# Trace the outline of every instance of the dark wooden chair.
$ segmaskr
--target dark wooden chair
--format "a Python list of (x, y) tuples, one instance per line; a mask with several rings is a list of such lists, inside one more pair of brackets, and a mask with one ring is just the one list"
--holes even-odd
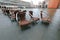
[(26, 13), (25, 12), (27, 11), (22, 11), (24, 12), (20, 12), (19, 16), (20, 14), (20, 19), (19, 24), (21, 28), (22, 29), (28, 26), (31, 22), (28, 21), (28, 19), (27, 21), (25, 17)]
[(4, 7), (2, 8), (3, 14), (7, 15), (6, 14), (6, 7)]
[(32, 20), (34, 21), (38, 21), (39, 19), (40, 18), (34, 17), (33, 16), (33, 11), (29, 11), (29, 14)]
[(6, 13), (9, 17), (10, 13), (9, 9), (6, 9)]
[(15, 17), (15, 21), (17, 21), (16, 18), (17, 15), (15, 15), (19, 13), (19, 10), (15, 10), (14, 13)]

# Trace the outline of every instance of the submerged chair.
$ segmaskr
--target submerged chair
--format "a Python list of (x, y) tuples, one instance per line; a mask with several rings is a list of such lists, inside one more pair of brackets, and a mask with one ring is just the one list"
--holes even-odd
[[(40, 14), (41, 16), (42, 23), (46, 23), (49, 24), (51, 20), (50, 21), (49, 17), (43, 17), (43, 12), (42, 10)], [(46, 13), (46, 15), (47, 15), (47, 14)]]
[(40, 18), (34, 17), (33, 16), (33, 11), (29, 11), (29, 14), (32, 20), (34, 21), (38, 21), (39, 19)]
[(6, 15), (6, 7), (3, 7), (2, 10), (3, 14)]
[(11, 21), (15, 21), (16, 15), (15, 17), (14, 10), (10, 10), (10, 17)]
[(8, 9), (6, 9), (6, 15), (9, 16), (10, 14), (10, 10)]
[(28, 27), (28, 26), (31, 22), (30, 23), (27, 19), (26, 21), (25, 15), (26, 13), (25, 9), (23, 12), (20, 12), (19, 16), (20, 14), (20, 19), (19, 24), (22, 30), (23, 29), (25, 28)]
[(19, 14), (19, 10), (15, 10), (14, 12), (15, 16), (15, 21), (19, 22), (18, 21), (18, 16), (17, 15)]

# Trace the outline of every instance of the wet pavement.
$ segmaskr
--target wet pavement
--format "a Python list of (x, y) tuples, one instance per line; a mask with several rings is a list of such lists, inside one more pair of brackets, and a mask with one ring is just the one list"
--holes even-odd
[[(2, 11), (0, 10), (0, 40), (57, 40), (59, 37), (58, 37), (58, 34), (60, 35), (59, 33), (60, 33), (60, 31), (57, 30), (59, 29), (60, 21), (59, 17), (60, 17), (60, 10), (59, 9), (57, 11), (58, 14), (56, 14), (53, 20), (53, 22), (49, 26), (47, 26), (43, 24), (40, 21), (38, 21), (39, 23), (35, 25), (32, 25), (30, 26), (31, 28), (24, 31), (21, 31), (21, 28), (18, 26), (17, 22), (11, 22), (11, 21), (8, 16), (6, 16), (2, 13)], [(38, 9), (33, 9), (33, 10), (35, 10), (35, 12), (34, 15), (35, 17), (38, 17), (39, 16), (40, 17), (39, 14), (40, 11), (37, 11)], [(36, 14), (38, 14), (37, 16), (35, 16)], [(27, 14), (26, 16), (28, 16)], [(29, 10), (29, 9), (28, 9)], [(31, 10), (32, 10), (32, 9)], [(37, 11), (37, 12), (36, 11)], [(27, 18), (28, 18), (28, 17)]]
[(60, 40), (60, 33), (59, 35), (60, 31), (60, 25), (59, 27), (60, 23), (60, 9), (57, 9), (57, 10), (53, 19), (51, 24), (49, 26), (44, 38), (44, 40)]

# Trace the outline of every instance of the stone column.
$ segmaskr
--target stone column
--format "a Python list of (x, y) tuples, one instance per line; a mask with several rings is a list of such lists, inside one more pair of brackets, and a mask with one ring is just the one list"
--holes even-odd
[(50, 16), (51, 20), (52, 19), (55, 13), (57, 8), (58, 8), (59, 2), (59, 0), (49, 0), (48, 5), (48, 12)]

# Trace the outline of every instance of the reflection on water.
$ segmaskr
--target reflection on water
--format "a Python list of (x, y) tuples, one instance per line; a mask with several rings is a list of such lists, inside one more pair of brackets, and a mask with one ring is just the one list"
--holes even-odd
[(33, 11), (33, 17), (40, 17), (40, 9), (27, 9), (27, 11), (26, 15), (27, 13), (26, 18), (28, 20), (30, 20), (29, 12), (30, 10)]
[[(41, 9), (35, 8), (37, 9), (26, 9), (27, 11), (26, 15), (26, 19), (29, 20), (30, 20), (29, 12), (30, 10), (33, 11), (33, 17), (37, 17), (40, 18), (40, 11), (42, 10), (46, 13), (47, 13), (47, 9)], [(24, 10), (25, 10), (25, 9), (24, 9)]]

